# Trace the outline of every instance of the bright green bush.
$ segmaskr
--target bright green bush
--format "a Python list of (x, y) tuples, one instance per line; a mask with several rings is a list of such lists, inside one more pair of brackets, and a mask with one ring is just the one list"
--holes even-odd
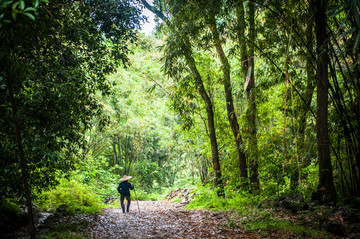
[(87, 214), (100, 212), (101, 204), (99, 197), (87, 186), (76, 181), (72, 180), (71, 181), (65, 180), (61, 180), (60, 184), (54, 189), (43, 193), (39, 198), (37, 202), (38, 206), (43, 210), (50, 211), (54, 212), (59, 205), (65, 204), (67, 207), (66, 211), (70, 214), (81, 213), (87, 213)]
[(133, 200), (146, 201), (155, 201), (159, 200), (159, 194), (155, 193), (149, 193), (143, 190), (138, 190), (135, 192), (131, 192)]
[(250, 194), (245, 191), (239, 190), (232, 186), (225, 187), (225, 197), (223, 198), (217, 196), (217, 189), (213, 190), (209, 184), (205, 186), (198, 186), (194, 192), (195, 196), (194, 200), (190, 202), (187, 206), (187, 208), (192, 209), (197, 208), (201, 209), (236, 210), (240, 210), (245, 207), (250, 206), (254, 206), (258, 204), (261, 200), (260, 196)]

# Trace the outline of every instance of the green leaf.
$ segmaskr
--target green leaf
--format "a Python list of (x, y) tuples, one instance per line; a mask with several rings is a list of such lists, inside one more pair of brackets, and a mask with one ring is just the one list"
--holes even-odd
[(37, 10), (33, 7), (29, 7), (25, 9), (25, 12), (32, 11), (36, 12), (35, 11)]
[(39, 6), (39, 2), (41, 1), (38, 0), (33, 0), (33, 5), (35, 8)]
[(5, 1), (1, 3), (1, 6), (4, 8), (11, 4), (12, 3), (14, 2), (12, 1)]
[(24, 0), (20, 0), (19, 2), (19, 6), (22, 11), (25, 7), (25, 3)]
[(19, 5), (19, 2), (14, 2), (12, 6), (12, 10), (15, 11), (17, 6)]
[(31, 19), (35, 21), (35, 18), (32, 14), (28, 13), (24, 12), (26, 13), (22, 13), (27, 16)]

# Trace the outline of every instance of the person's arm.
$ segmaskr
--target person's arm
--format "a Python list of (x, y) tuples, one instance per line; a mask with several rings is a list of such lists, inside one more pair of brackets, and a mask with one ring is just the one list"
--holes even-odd
[(131, 183), (129, 187), (132, 191), (134, 189), (134, 185), (132, 184)]
[(117, 188), (117, 190), (120, 194), (120, 185), (122, 184), (119, 184)]

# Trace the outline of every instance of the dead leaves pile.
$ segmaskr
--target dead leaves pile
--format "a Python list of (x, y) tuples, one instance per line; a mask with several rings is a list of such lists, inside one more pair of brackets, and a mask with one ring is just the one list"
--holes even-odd
[(139, 209), (136, 201), (131, 205), (132, 212), (123, 214), (120, 209), (106, 209), (103, 215), (97, 217), (89, 232), (90, 238), (127, 238), (131, 239), (144, 238), (241, 238), (255, 238), (250, 236), (246, 237), (241, 230), (227, 227), (227, 217), (226, 213), (212, 212), (201, 210), (187, 210), (180, 208), (178, 204), (158, 201), (159, 202), (139, 202)]

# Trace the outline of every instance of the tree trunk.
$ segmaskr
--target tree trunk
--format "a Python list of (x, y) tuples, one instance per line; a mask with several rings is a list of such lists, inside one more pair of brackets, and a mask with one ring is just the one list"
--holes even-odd
[[(210, 98), (204, 87), (202, 79), (200, 73), (198, 72), (194, 58), (192, 58), (191, 50), (185, 52), (185, 57), (195, 79), (198, 90), (200, 95), (204, 101), (206, 109), (207, 115), (207, 121), (212, 152), (212, 156), (213, 168), (215, 176), (214, 186), (217, 187), (219, 186), (220, 190), (218, 192), (218, 196), (224, 196), (223, 183), (221, 177), (221, 170), (219, 156), (217, 140), (216, 135), (214, 117), (213, 106)], [(186, 46), (190, 47), (190, 42), (186, 37), (185, 42)]]
[(241, 67), (244, 79), (246, 79), (248, 68), (249, 63), (248, 62), (249, 58), (247, 52), (247, 47), (245, 35), (246, 24), (245, 17), (244, 4), (244, 0), (238, 0), (237, 5), (237, 25), (237, 33), (238, 43), (240, 47), (241, 63)]
[(326, 30), (327, 25), (326, 14), (327, 0), (316, 0), (316, 13), (315, 17), (316, 29), (317, 53), (317, 72), (316, 76), (317, 82), (317, 119), (316, 123), (317, 135), (318, 160), (319, 166), (319, 185), (316, 194), (313, 196), (317, 195), (317, 200), (322, 203), (332, 203), (336, 204), (337, 196), (333, 181), (333, 174), (329, 148), (328, 121), (328, 91), (329, 87), (328, 72), (328, 64), (329, 60), (327, 43), (328, 37)]
[(253, 1), (249, 1), (249, 23), (250, 27), (249, 36), (250, 40), (249, 49), (249, 57), (250, 55), (249, 64), (250, 76), (248, 85), (246, 89), (246, 96), (248, 101), (247, 120), (249, 132), (248, 136), (249, 138), (249, 164), (250, 178), (251, 188), (256, 191), (260, 190), (259, 189), (258, 161), (257, 138), (257, 131), (256, 118), (257, 110), (256, 106), (255, 89), (255, 79), (254, 70), (255, 66), (254, 61), (254, 44), (256, 39), (255, 20), (255, 6)]
[(23, 147), (21, 135), (21, 131), (19, 125), (17, 115), (17, 108), (15, 103), (14, 94), (11, 81), (10, 78), (7, 78), (6, 83), (8, 90), (10, 103), (11, 103), (12, 110), (12, 114), (14, 122), (16, 137), (18, 145), (20, 158), (20, 162), (21, 168), (22, 178), (24, 189), (27, 206), (28, 214), (29, 228), (29, 232), (31, 239), (35, 239), (35, 229), (32, 209), (31, 194), (28, 182), (28, 173), (27, 164)]
[(226, 101), (228, 120), (230, 124), (234, 137), (238, 156), (238, 160), (240, 168), (240, 176), (245, 179), (247, 178), (247, 171), (246, 158), (244, 153), (242, 149), (242, 137), (240, 133), (240, 129), (234, 107), (233, 100), (231, 83), (230, 72), (230, 65), (222, 47), (218, 31), (217, 30), (215, 19), (215, 16), (211, 16), (209, 20), (210, 25), (216, 50), (218, 54), (222, 64), (223, 79), (222, 80), (223, 82)]
[[(308, 115), (315, 88), (315, 80), (313, 58), (312, 59), (313, 51), (313, 21), (309, 21), (309, 23), (306, 27), (306, 41), (308, 53), (305, 55), (306, 67), (307, 79), (305, 91), (303, 97), (304, 101), (300, 100), (301, 102), (298, 118), (298, 154), (300, 159), (302, 159), (300, 162), (300, 167), (304, 168), (308, 167), (311, 163), (311, 157), (306, 153), (308, 145), (307, 145), (305, 137), (305, 131), (307, 124)], [(293, 173), (291, 180), (291, 189), (296, 189), (298, 185), (301, 180), (300, 169), (296, 168)], [(310, 17), (310, 12), (309, 17)]]

